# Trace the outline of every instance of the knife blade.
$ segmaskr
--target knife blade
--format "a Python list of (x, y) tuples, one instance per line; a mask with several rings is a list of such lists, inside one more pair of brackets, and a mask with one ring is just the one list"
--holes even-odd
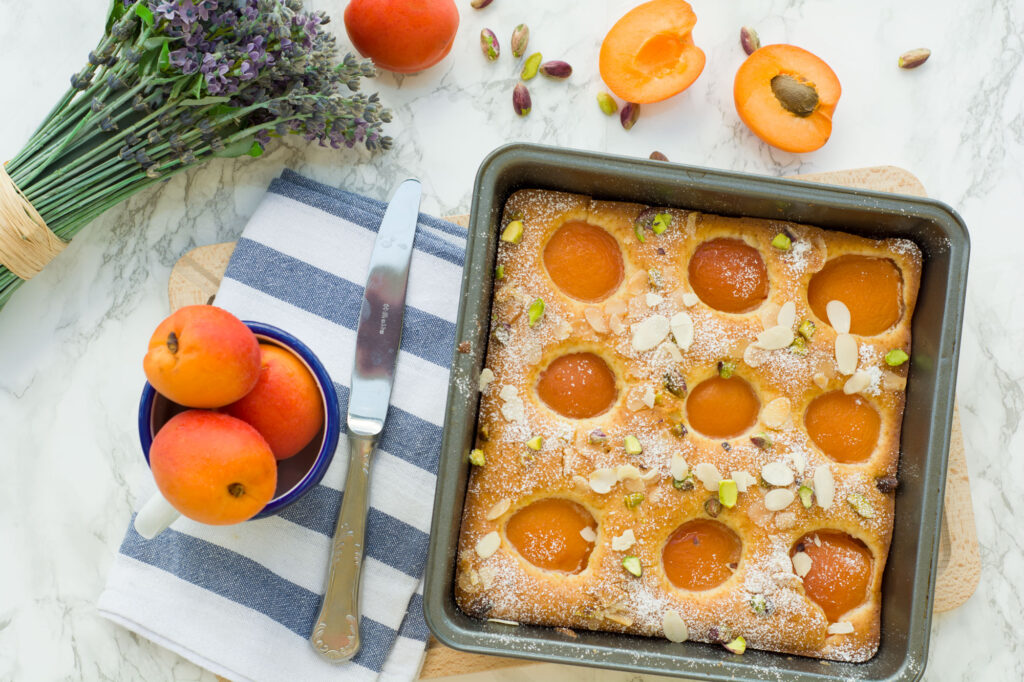
[(323, 603), (310, 637), (313, 647), (328, 661), (338, 663), (351, 659), (359, 650), (359, 592), (368, 505), (369, 476), (373, 453), (385, 422), (401, 341), (407, 283), (421, 196), (419, 180), (407, 179), (395, 190), (384, 214), (372, 252), (356, 333), (355, 356), (351, 378), (347, 415), (349, 462), (342, 502), (334, 536)]

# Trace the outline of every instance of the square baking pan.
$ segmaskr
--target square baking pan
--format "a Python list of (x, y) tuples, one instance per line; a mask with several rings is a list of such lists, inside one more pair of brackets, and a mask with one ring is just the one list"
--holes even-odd
[[(432, 633), (445, 645), (468, 652), (710, 680), (917, 680), (922, 676), (927, 656), (969, 251), (968, 229), (950, 206), (933, 200), (535, 145), (515, 144), (496, 149), (483, 161), (475, 180), (456, 340), (469, 343), (471, 352), (454, 354), (435, 499), (425, 582), (425, 617)], [(469, 470), (467, 454), (474, 445), (479, 396), (475, 388), (486, 354), (490, 323), (492, 287), (502, 209), (509, 195), (526, 187), (585, 194), (595, 198), (692, 209), (715, 214), (793, 221), (874, 238), (901, 237), (911, 239), (922, 249), (923, 263), (920, 291), (912, 323), (913, 350), (903, 420), (894, 531), (882, 587), (881, 640), (877, 655), (865, 664), (841, 663), (754, 650), (738, 657), (715, 645), (582, 630), (572, 639), (552, 628), (527, 625), (514, 627), (473, 618), (459, 610), (453, 594), (458, 539)]]

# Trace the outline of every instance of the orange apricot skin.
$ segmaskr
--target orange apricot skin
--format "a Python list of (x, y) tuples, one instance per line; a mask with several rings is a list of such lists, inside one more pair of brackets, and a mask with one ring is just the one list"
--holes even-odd
[(623, 279), (624, 269), (621, 248), (616, 239), (603, 228), (581, 221), (573, 221), (563, 224), (548, 240), (543, 253), (544, 265), (555, 284), (571, 297), (584, 301), (593, 302), (603, 300), (613, 293)]
[(694, 44), (691, 32), (697, 19), (691, 6), (682, 0), (652, 0), (634, 8), (618, 20), (609, 31), (602, 43), (599, 58), (599, 70), (602, 78), (612, 92), (629, 103), (651, 103), (661, 101), (677, 94), (689, 87), (702, 73), (706, 61), (704, 52)]
[(828, 321), (826, 306), (830, 300), (840, 300), (848, 307), (851, 319), (850, 332), (859, 335), (876, 335), (885, 331), (898, 321), (902, 313), (902, 276), (898, 267), (890, 259), (848, 254), (829, 260), (820, 271), (814, 274), (808, 285), (808, 301), (815, 315), (823, 321)]
[[(823, 146), (831, 136), (833, 115), (841, 94), (840, 82), (831, 68), (822, 60), (810, 52), (792, 45), (778, 44), (764, 46), (750, 55), (738, 69), (734, 83), (734, 98), (737, 111), (742, 121), (763, 141), (784, 151), (802, 153), (813, 151)], [(818, 93), (819, 104), (808, 117), (800, 117), (784, 109), (771, 89), (771, 80), (778, 75), (789, 75), (802, 82), (813, 84)]]
[(349, 38), (362, 56), (372, 59), (379, 68), (398, 73), (415, 73), (431, 67), (443, 59), (451, 50), (459, 24), (459, 13), (454, 0), (351, 0), (345, 9), (344, 20)]
[[(821, 607), (830, 622), (837, 622), (844, 614), (863, 603), (866, 598), (871, 578), (872, 555), (869, 549), (860, 541), (840, 531), (829, 530), (810, 533), (799, 540), (791, 551), (791, 557), (801, 546), (812, 560), (811, 569), (803, 579), (805, 594)], [(818, 536), (820, 547), (809, 538), (814, 535)]]
[(729, 563), (738, 563), (741, 557), (741, 543), (735, 533), (723, 524), (705, 519), (697, 519), (681, 525), (669, 537), (663, 550), (663, 563), (667, 577), (672, 584), (679, 588), (696, 591), (711, 589), (722, 583), (732, 575)]
[(841, 391), (834, 391), (818, 396), (809, 404), (805, 413), (805, 425), (812, 440), (827, 456), (840, 463), (858, 463), (868, 459), (877, 446), (880, 429), (880, 416), (873, 406), (859, 395), (847, 395)]
[(566, 417), (579, 419), (593, 417), (606, 411), (614, 401), (617, 393), (615, 375), (601, 357), (592, 353), (572, 353), (555, 358), (540, 374), (537, 384), (537, 392), (542, 401), (552, 409)]
[(213, 525), (227, 525), (241, 522), (253, 517), (273, 498), (277, 481), (276, 461), (266, 440), (250, 425), (231, 416), (206, 410), (188, 410), (172, 417), (154, 437), (149, 454), (149, 462), (157, 487), (170, 504), (182, 514), (196, 521)]
[(715, 376), (700, 383), (692, 390), (687, 398), (686, 407), (687, 417), (691, 427), (699, 433), (709, 438), (726, 439), (735, 437), (743, 433), (756, 423), (760, 407), (759, 401), (753, 389), (745, 379), (734, 375), (727, 379)]
[(702, 243), (695, 250), (688, 263), (688, 274), (691, 285), (702, 301), (716, 310), (731, 313), (744, 313), (757, 308), (767, 298), (769, 291), (767, 268), (759, 251), (742, 240), (731, 238), (717, 238)]
[(560, 498), (549, 498), (534, 502), (514, 513), (507, 522), (505, 532), (510, 543), (523, 558), (539, 568), (577, 574), (586, 567), (594, 544), (582, 538), (580, 533), (585, 527), (595, 528), (596, 524), (590, 512), (576, 502)]
[(181, 308), (164, 320), (153, 333), (143, 363), (144, 371), (149, 382), (160, 394), (183, 406), (197, 408), (215, 408), (227, 405), (241, 398), (255, 386), (260, 374), (260, 349), (256, 337), (246, 325), (226, 310), (210, 305), (194, 305)]
[(255, 387), (240, 400), (224, 408), (224, 412), (250, 424), (265, 438), (278, 460), (286, 459), (299, 453), (320, 432), (324, 419), (324, 409), (320, 390), (313, 376), (301, 361), (291, 352), (271, 344), (260, 344), (262, 363), (260, 375)]

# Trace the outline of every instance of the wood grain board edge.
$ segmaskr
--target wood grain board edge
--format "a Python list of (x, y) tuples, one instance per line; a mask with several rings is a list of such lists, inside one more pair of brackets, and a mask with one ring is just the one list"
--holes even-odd
[[(954, 411), (936, 584), (934, 610), (938, 612), (951, 610), (963, 604), (973, 593), (980, 579), (981, 566), (958, 406)], [(173, 310), (186, 305), (212, 302), (235, 244), (230, 242), (195, 248), (184, 254), (172, 269), (168, 286), (170, 306)], [(791, 176), (796, 179), (868, 190), (927, 196), (922, 183), (909, 171), (893, 166), (880, 166), (867, 168)], [(448, 648), (431, 638), (428, 644), (420, 678), (427, 679), (480, 672), (530, 664), (530, 661), (465, 653)], [(459, 215), (447, 219), (466, 228), (469, 216)]]

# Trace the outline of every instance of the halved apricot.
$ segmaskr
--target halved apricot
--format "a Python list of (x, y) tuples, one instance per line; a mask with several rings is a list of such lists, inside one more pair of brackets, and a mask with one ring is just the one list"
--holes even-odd
[(745, 380), (735, 375), (727, 379), (715, 376), (700, 383), (691, 391), (686, 402), (687, 417), (691, 427), (701, 434), (711, 438), (730, 438), (740, 435), (756, 423), (760, 407), (760, 403), (751, 385)]
[(700, 244), (690, 258), (688, 270), (690, 284), (695, 294), (707, 305), (723, 312), (740, 313), (749, 311), (759, 306), (768, 295), (768, 278), (765, 263), (759, 251), (742, 240), (730, 238), (716, 238)]
[(659, 102), (681, 92), (691, 85), (702, 72), (705, 62), (704, 52), (694, 44), (691, 32), (697, 19), (690, 5), (682, 0), (652, 0), (634, 8), (617, 21), (610, 30), (602, 43), (599, 58), (599, 68), (602, 79), (613, 93), (628, 102), (641, 103)]
[(902, 274), (891, 259), (848, 254), (830, 260), (811, 278), (808, 288), (808, 300), (813, 312), (824, 321), (828, 321), (826, 310), (827, 303), (832, 300), (838, 300), (844, 303), (849, 310), (851, 319), (850, 332), (861, 335), (875, 335), (885, 331), (898, 321), (902, 312)]
[(663, 550), (663, 563), (667, 577), (676, 587), (694, 591), (705, 590), (718, 586), (730, 577), (738, 565), (741, 555), (741, 542), (735, 532), (720, 522), (703, 519), (698, 519), (685, 523), (676, 529), (668, 539)]
[[(811, 567), (803, 579), (804, 593), (822, 608), (829, 622), (837, 622), (845, 613), (865, 602), (871, 578), (872, 554), (863, 542), (841, 531), (827, 530), (809, 533), (801, 538), (791, 549), (791, 556), (802, 550), (811, 558)], [(816, 535), (818, 542), (813, 542)]]
[(582, 221), (572, 221), (564, 224), (552, 235), (545, 247), (543, 254), (544, 265), (555, 284), (571, 297), (588, 302), (599, 301), (611, 295), (622, 281), (624, 269), (621, 248), (615, 238), (602, 228)]
[(737, 71), (734, 83), (734, 98), (738, 114), (745, 124), (763, 141), (782, 150), (797, 153), (813, 151), (823, 146), (830, 136), (832, 128), (832, 117), (841, 93), (840, 82), (832, 70), (823, 60), (803, 49), (792, 45), (776, 44), (762, 47), (750, 55)]
[(808, 405), (804, 419), (808, 433), (813, 441), (827, 456), (840, 463), (855, 463), (864, 461), (869, 457), (877, 445), (880, 429), (880, 417), (876, 409), (866, 400), (858, 395), (848, 395), (841, 391), (833, 391), (817, 397)]
[(586, 567), (594, 543), (583, 538), (581, 533), (585, 528), (596, 529), (596, 522), (591, 514), (581, 505), (573, 501), (561, 498), (547, 498), (535, 502), (515, 512), (507, 522), (505, 532), (510, 543), (523, 558), (539, 568), (577, 574)]
[(564, 355), (555, 359), (541, 372), (536, 387), (538, 395), (545, 404), (558, 413), (571, 418), (589, 418), (605, 412), (614, 401), (617, 393), (615, 375), (604, 360), (594, 353), (584, 352)]

